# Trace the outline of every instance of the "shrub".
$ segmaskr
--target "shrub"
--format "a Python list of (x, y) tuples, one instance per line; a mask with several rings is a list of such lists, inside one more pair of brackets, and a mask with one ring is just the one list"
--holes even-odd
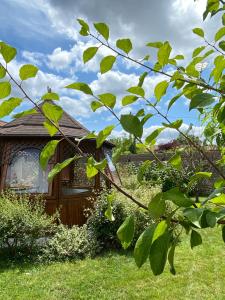
[[(135, 234), (132, 245), (134, 244), (140, 234), (152, 221), (152, 220), (146, 211), (129, 202), (126, 197), (115, 191), (114, 198), (112, 205), (112, 212), (115, 219), (114, 221), (111, 221), (106, 218), (105, 213), (108, 205), (107, 198), (107, 192), (103, 192), (97, 199), (95, 202), (94, 207), (87, 221), (87, 226), (92, 235), (96, 237), (96, 239), (99, 244), (100, 250), (104, 249), (121, 248), (121, 244), (117, 237), (117, 231), (120, 226), (128, 215), (134, 214), (136, 221)], [(132, 192), (136, 195), (141, 194), (147, 198), (145, 199), (141, 199), (143, 203), (149, 202), (153, 196), (157, 193), (157, 189), (151, 188), (152, 189), (151, 193), (149, 188), (145, 190), (145, 187), (141, 186)]]
[(7, 251), (11, 256), (15, 256), (27, 254), (31, 254), (37, 251), (41, 245), (37, 243), (37, 240), (46, 236), (54, 232), (56, 225), (54, 225), (55, 216), (48, 216), (44, 210), (44, 202), (38, 197), (34, 197), (31, 201), (26, 194), (18, 195), (12, 192), (5, 192), (0, 195), (0, 248)]
[(57, 232), (50, 238), (48, 240), (42, 251), (41, 259), (52, 261), (53, 260), (79, 259), (81, 259), (87, 256), (94, 256), (97, 251), (98, 246), (95, 239), (87, 229), (87, 226), (85, 225), (81, 227), (77, 226), (73, 226), (72, 228), (67, 228), (69, 227), (60, 224), (57, 228)]
[(187, 168), (183, 168), (180, 170), (178, 170), (169, 165), (168, 165), (162, 169), (160, 169), (155, 163), (151, 163), (147, 164), (146, 162), (140, 166), (138, 175), (139, 181), (144, 180), (149, 182), (150, 184), (155, 185), (160, 185), (162, 189), (163, 193), (164, 192), (177, 186), (180, 187), (181, 190), (185, 191), (192, 175), (194, 174), (194, 171), (190, 170)]

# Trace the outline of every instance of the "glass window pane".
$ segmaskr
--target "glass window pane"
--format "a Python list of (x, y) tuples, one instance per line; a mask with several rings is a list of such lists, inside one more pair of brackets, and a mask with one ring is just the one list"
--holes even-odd
[(49, 170), (43, 171), (40, 166), (39, 162), (40, 150), (33, 148), (28, 148), (17, 152), (8, 167), (6, 181), (6, 187), (12, 189), (16, 192), (21, 193), (48, 193), (48, 182), (47, 178)]

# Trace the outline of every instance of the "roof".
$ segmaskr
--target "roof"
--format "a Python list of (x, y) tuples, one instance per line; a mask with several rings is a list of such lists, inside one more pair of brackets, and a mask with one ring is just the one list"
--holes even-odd
[[(15, 119), (10, 122), (6, 123), (7, 122), (0, 121), (0, 136), (9, 137), (50, 137), (48, 132), (43, 125), (46, 120), (45, 118), (37, 108), (37, 113), (29, 115)], [(60, 128), (64, 134), (68, 137), (81, 138), (87, 135), (90, 131), (81, 124), (67, 113), (63, 110), (63, 115), (59, 122)], [(114, 144), (106, 140), (104, 143), (105, 146), (114, 147)], [(59, 132), (54, 136), (63, 136)], [(53, 101), (48, 100), (51, 104), (56, 105)], [(42, 108), (43, 103), (39, 105), (39, 108)]]
[(4, 126), (6, 123), (6, 122), (0, 120), (0, 127)]
[[(48, 132), (43, 125), (43, 122), (45, 122), (45, 117), (41, 113), (41, 112), (36, 109), (38, 112), (35, 114), (29, 115), (15, 119), (10, 122), (4, 124), (4, 127), (0, 127), (0, 136), (31, 136), (33, 137), (38, 136), (49, 136)], [(79, 138), (83, 137), (89, 133), (89, 130), (87, 129), (77, 121), (64, 111), (61, 119), (59, 122), (60, 127), (64, 134), (68, 137), (74, 137)], [(57, 132), (56, 136), (61, 136), (61, 134)], [(50, 104), (57, 105), (51, 101), (48, 101), (52, 103)], [(43, 104), (38, 106), (41, 108)]]

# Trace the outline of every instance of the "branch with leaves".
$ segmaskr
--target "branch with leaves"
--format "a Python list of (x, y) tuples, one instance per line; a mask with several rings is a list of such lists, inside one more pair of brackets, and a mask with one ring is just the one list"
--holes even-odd
[[(192, 248), (202, 243), (200, 232), (203, 228), (213, 228), (218, 224), (222, 225), (222, 236), (225, 241), (225, 192), (225, 177), (224, 172), (225, 152), (221, 144), (221, 139), (225, 138), (225, 74), (224, 41), (220, 40), (225, 36), (225, 14), (222, 14), (222, 27), (217, 30), (213, 43), (207, 41), (204, 31), (200, 28), (193, 29), (194, 33), (207, 44), (193, 50), (192, 57), (186, 66), (179, 62), (185, 58), (181, 54), (171, 57), (172, 48), (169, 42), (150, 42), (146, 45), (157, 50), (156, 61), (151, 61), (149, 55), (140, 60), (134, 59), (130, 54), (133, 48), (132, 40), (126, 38), (118, 39), (113, 47), (109, 38), (109, 27), (103, 23), (94, 23), (96, 34), (91, 32), (89, 25), (84, 20), (78, 19), (81, 26), (80, 34), (93, 39), (98, 42), (101, 46), (93, 46), (85, 50), (83, 54), (84, 64), (94, 58), (100, 47), (106, 47), (115, 54), (103, 57), (100, 63), (100, 70), (103, 75), (112, 69), (118, 58), (128, 60), (144, 70), (136, 86), (129, 87), (121, 102), (123, 107), (135, 104), (141, 99), (144, 104), (144, 108), (139, 109), (136, 113), (124, 114), (119, 117), (115, 111), (117, 101), (116, 96), (110, 93), (95, 95), (88, 84), (81, 82), (76, 82), (69, 84), (65, 88), (79, 91), (94, 98), (90, 106), (94, 112), (104, 106), (113, 115), (124, 130), (139, 142), (137, 146), (144, 147), (151, 152), (161, 132), (168, 128), (174, 129), (181, 135), (207, 160), (219, 177), (214, 183), (214, 189), (204, 202), (197, 203), (177, 187), (167, 191), (158, 193), (149, 203), (147, 207), (125, 190), (114, 182), (105, 174), (104, 170), (107, 164), (106, 160), (96, 161), (92, 156), (87, 159), (87, 176), (91, 178), (100, 173), (120, 192), (143, 209), (156, 221), (140, 235), (134, 250), (134, 255), (137, 266), (141, 267), (149, 257), (152, 272), (157, 276), (163, 272), (167, 259), (171, 268), (171, 273), (175, 275), (174, 258), (175, 248), (183, 230), (190, 235), (190, 244)], [(62, 116), (62, 109), (58, 106), (54, 106), (45, 99), (59, 101), (59, 96), (55, 93), (48, 93), (42, 96), (43, 105), (41, 107), (30, 97), (23, 87), (23, 81), (36, 76), (38, 70), (35, 66), (29, 65), (22, 66), (19, 71), (21, 82), (17, 82), (8, 69), (8, 64), (16, 57), (16, 49), (0, 41), (0, 52), (6, 65), (0, 65), (0, 80), (8, 74), (8, 80), (0, 81), (0, 97), (3, 101), (0, 106), (0, 118), (7, 116), (22, 103), (23, 99), (11, 97), (5, 100), (11, 93), (11, 82), (23, 92), (24, 97), (34, 105), (32, 109), (19, 113), (14, 117), (19, 117), (39, 112), (45, 116), (44, 126), (52, 139), (44, 148), (41, 154), (40, 163), (42, 167), (46, 168), (49, 160), (54, 154), (60, 141), (52, 138), (59, 131), (64, 139), (74, 147), (76, 155), (55, 166), (49, 173), (50, 180), (64, 168), (80, 157), (85, 155), (77, 143), (68, 138), (60, 128), (59, 123)], [(205, 122), (205, 128), (204, 133), (208, 140), (217, 145), (221, 153), (221, 161), (215, 162), (209, 158), (202, 147), (189, 138), (181, 129), (183, 119), (178, 119), (172, 122), (169, 116), (170, 110), (177, 101), (181, 101), (184, 96), (189, 102), (189, 110), (195, 110)], [(131, 214), (121, 226), (117, 233), (124, 249), (130, 247), (135, 231), (135, 217)], [(166, 79), (158, 83), (154, 89), (154, 98), (147, 97), (144, 87), (146, 79), (154, 73), (163, 75)], [(85, 139), (95, 138), (97, 147), (99, 149), (115, 128), (113, 124), (101, 130), (98, 134), (94, 133), (88, 134)], [(168, 164), (175, 168), (180, 169), (182, 165), (181, 148), (166, 163), (162, 163), (153, 152), (159, 168), (163, 168)], [(162, 125), (144, 139), (143, 135), (147, 122), (157, 115), (163, 118)], [(204, 18), (209, 14), (214, 15), (224, 10), (224, 2), (217, 0), (208, 0)], [(207, 172), (203, 169), (192, 176), (189, 185), (211, 177), (213, 173)], [(159, 106), (163, 98), (168, 94), (169, 88), (177, 92), (169, 101), (166, 114), (162, 112)], [(211, 69), (204, 73), (202, 68), (197, 66), (210, 58), (214, 61), (209, 65)], [(165, 215), (167, 201), (176, 207), (169, 216)], [(112, 212), (110, 200), (106, 216), (113, 222)], [(154, 114), (148, 112), (149, 107), (155, 110)], [(181, 226), (179, 233), (174, 229)], [(212, 48), (207, 52), (206, 46)], [(179, 219), (175, 216), (179, 212)]]

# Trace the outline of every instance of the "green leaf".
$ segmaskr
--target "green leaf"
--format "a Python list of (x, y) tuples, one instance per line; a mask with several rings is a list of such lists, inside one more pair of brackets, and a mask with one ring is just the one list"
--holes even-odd
[(132, 49), (132, 43), (130, 39), (119, 39), (118, 41), (117, 39), (116, 46), (120, 49), (124, 51), (124, 52), (128, 54)]
[(206, 215), (206, 220), (208, 224), (211, 228), (214, 228), (217, 222), (217, 213), (210, 211), (208, 211)]
[(179, 169), (181, 168), (182, 164), (182, 160), (179, 152), (177, 152), (169, 159), (168, 163), (172, 165), (174, 168)]
[(93, 177), (98, 174), (98, 170), (99, 169), (95, 168), (94, 164), (95, 166), (95, 162), (93, 158), (94, 157), (90, 157), (87, 162), (86, 169), (86, 174), (89, 179)]
[(225, 27), (225, 12), (222, 16), (222, 23)]
[(225, 34), (225, 27), (223, 27), (219, 29), (216, 33), (214, 38), (215, 42), (216, 42), (222, 38)]
[(104, 129), (100, 131), (96, 139), (97, 147), (97, 149), (101, 147), (103, 143), (106, 139), (111, 133), (112, 131), (115, 127), (114, 125), (111, 125), (104, 128)]
[(23, 99), (17, 98), (10, 98), (10, 99), (3, 101), (0, 105), (0, 118), (2, 118), (9, 115), (13, 110), (21, 104), (22, 100)]
[(63, 114), (63, 111), (61, 107), (57, 106), (47, 102), (45, 102), (42, 107), (42, 110), (46, 118), (50, 119), (55, 124), (57, 125), (59, 120), (60, 120)]
[(140, 75), (139, 80), (138, 86), (142, 87), (145, 79), (148, 74), (149, 73), (145, 72), (144, 73)]
[(155, 140), (164, 129), (165, 128), (157, 128), (157, 129), (153, 131), (150, 135), (146, 137), (145, 141), (147, 144), (151, 144), (152, 141)]
[(92, 59), (94, 57), (98, 50), (98, 47), (90, 47), (86, 49), (83, 53), (83, 62), (85, 63)]
[(28, 109), (30, 110), (23, 111), (14, 115), (13, 114), (13, 118), (18, 118), (33, 114), (37, 114), (37, 110), (35, 109)]
[(28, 80), (26, 79), (31, 78), (35, 77), (38, 71), (38, 68), (35, 66), (30, 64), (26, 64), (21, 67), (19, 71), (19, 75), (21, 80)]
[(133, 115), (128, 114), (126, 115), (121, 115), (120, 121), (122, 126), (124, 130), (136, 136), (137, 137), (141, 138), (143, 133), (143, 127), (140, 120), (139, 120), (137, 116), (133, 116)]
[(158, 194), (152, 198), (150, 202), (149, 201), (148, 209), (150, 216), (152, 216), (154, 218), (158, 218), (165, 213), (166, 208), (166, 204), (165, 201), (162, 196), (162, 193), (160, 193)]
[(135, 87), (130, 87), (127, 91), (129, 92), (137, 95), (143, 97), (145, 96), (145, 92), (143, 88), (139, 86), (133, 86)]
[(91, 95), (93, 95), (93, 93), (90, 87), (86, 84), (82, 82), (76, 82), (74, 83), (69, 85), (64, 88), (66, 88), (73, 89), (81, 91), (86, 94)]
[(0, 99), (2, 99), (10, 95), (11, 91), (11, 84), (8, 82), (0, 82)]
[(161, 97), (166, 94), (166, 93), (169, 83), (165, 80), (166, 81), (159, 82), (156, 86), (154, 90), (155, 98), (156, 96), (157, 101), (160, 101)]
[(131, 243), (133, 239), (135, 227), (135, 222), (134, 217), (135, 216), (131, 215), (127, 217), (126, 218), (125, 220), (119, 228), (117, 232), (117, 235), (124, 249), (127, 249)]
[(183, 212), (184, 216), (192, 223), (196, 226), (200, 228), (201, 227), (199, 221), (200, 223), (200, 219), (203, 213), (203, 210), (199, 208), (186, 208)]
[(225, 244), (225, 226), (222, 226), (222, 238)]
[(136, 243), (134, 250), (134, 256), (136, 264), (138, 267), (139, 268), (144, 264), (149, 256), (151, 244), (152, 244), (152, 240), (155, 228), (156, 227), (155, 224), (151, 224), (147, 229), (145, 229), (139, 237)]
[(156, 240), (153, 243), (150, 250), (150, 256), (149, 256), (151, 268), (153, 272), (154, 275), (160, 275), (163, 271), (164, 270), (167, 258), (168, 249), (169, 247), (170, 235), (168, 231), (165, 232), (165, 233)]
[(88, 36), (89, 34), (89, 27), (87, 23), (83, 20), (82, 19), (78, 19), (76, 20), (80, 23), (81, 27), (80, 34), (84, 36)]
[(194, 247), (199, 245), (202, 244), (202, 240), (201, 236), (197, 231), (193, 230), (192, 229), (190, 242), (191, 244), (191, 248), (193, 249)]
[(206, 107), (210, 105), (215, 101), (214, 96), (214, 95), (207, 93), (201, 93), (196, 95), (192, 98), (190, 103), (189, 110), (196, 108)]
[(106, 40), (108, 40), (109, 36), (109, 27), (104, 23), (94, 23), (94, 26), (100, 35), (101, 34), (105, 39)]
[(201, 46), (195, 49), (194, 50), (192, 54), (193, 59), (195, 57), (203, 51), (206, 47), (207, 46)]
[(164, 200), (169, 200), (173, 202), (176, 205), (180, 207), (189, 207), (193, 205), (194, 203), (191, 199), (187, 198), (183, 193), (179, 191), (179, 188), (175, 187), (163, 193), (163, 196)]
[(153, 114), (149, 113), (150, 114), (146, 114), (141, 120), (141, 123), (143, 127), (144, 125), (150, 118), (154, 116)]
[(116, 103), (116, 96), (110, 93), (104, 93), (106, 94), (102, 94), (98, 95), (99, 98), (102, 103), (107, 106), (111, 108), (112, 109), (113, 109)]
[(114, 195), (112, 194), (108, 194), (107, 197), (107, 203), (108, 205), (106, 211), (105, 210), (105, 215), (108, 220), (112, 222), (116, 219), (115, 218), (113, 215), (112, 210), (112, 202), (114, 198)]
[(210, 172), (197, 172), (189, 179), (192, 181), (196, 181), (200, 179), (209, 179), (212, 175), (212, 173)]
[(218, 205), (225, 205), (225, 194), (220, 194), (220, 195), (211, 199), (210, 202), (215, 204)]
[(95, 161), (93, 157), (89, 157), (88, 162), (87, 160), (86, 170), (86, 174), (89, 179), (93, 177), (98, 174), (98, 171), (103, 171), (105, 168), (107, 164), (107, 160), (105, 159), (103, 159), (103, 160), (99, 162)]
[(91, 104), (91, 108), (94, 113), (98, 108), (100, 108), (104, 105), (98, 101), (92, 101)]
[(47, 166), (50, 159), (54, 154), (58, 144), (61, 141), (59, 140), (52, 140), (47, 143), (41, 152), (40, 157), (40, 164), (42, 168), (43, 169), (45, 170)]
[(161, 42), (149, 42), (151, 43), (147, 43), (146, 46), (155, 48), (159, 48), (163, 46), (163, 43)]
[(72, 163), (76, 158), (77, 160), (77, 158), (75, 155), (74, 157), (67, 159), (63, 162), (61, 163), (57, 163), (49, 173), (48, 176), (48, 180), (51, 181), (52, 181), (55, 176), (62, 170)]
[(195, 28), (191, 31), (194, 31), (192, 32), (199, 36), (204, 38), (204, 33), (203, 29), (199, 28)]
[(157, 225), (155, 229), (153, 237), (153, 241), (151, 242), (154, 242), (156, 240), (166, 232), (168, 228), (167, 222), (164, 220), (159, 223)]
[(6, 74), (6, 70), (1, 64), (0, 66), (0, 79), (4, 78)]
[(133, 95), (127, 95), (123, 97), (122, 100), (122, 105), (125, 106), (135, 102), (136, 100), (137, 102), (138, 97)]
[(170, 128), (176, 129), (180, 128), (181, 124), (182, 126), (183, 121), (184, 120), (181, 119), (177, 120), (173, 122), (168, 124), (166, 123), (162, 123), (163, 126)]
[(164, 66), (168, 63), (169, 57), (172, 49), (169, 43), (169, 42), (166, 41), (159, 49), (158, 52), (158, 60), (159, 64), (163, 67)]
[(219, 41), (219, 46), (224, 52), (225, 50), (225, 41), (221, 41), (220, 43)]
[(49, 92), (51, 93), (47, 93), (43, 95), (41, 99), (44, 100), (59, 100), (59, 95), (57, 93)]
[(51, 123), (47, 120), (43, 123), (43, 125), (46, 129), (51, 137), (55, 135), (58, 131), (58, 128)]
[(170, 249), (168, 255), (168, 261), (170, 265), (170, 271), (172, 275), (176, 275), (176, 271), (174, 265), (174, 257), (176, 244), (173, 244)]
[(172, 106), (183, 94), (183, 92), (182, 92), (178, 94), (171, 99), (168, 105), (168, 112), (169, 110)]
[(179, 60), (183, 60), (184, 59), (184, 55), (177, 55), (172, 59)]
[(8, 63), (12, 60), (13, 60), (17, 53), (16, 49), (7, 44), (3, 42), (0, 42), (0, 53), (1, 53), (3, 58), (6, 63)]
[(100, 63), (100, 68), (101, 74), (103, 74), (111, 70), (115, 61), (116, 61), (116, 57), (111, 55), (104, 57)]

